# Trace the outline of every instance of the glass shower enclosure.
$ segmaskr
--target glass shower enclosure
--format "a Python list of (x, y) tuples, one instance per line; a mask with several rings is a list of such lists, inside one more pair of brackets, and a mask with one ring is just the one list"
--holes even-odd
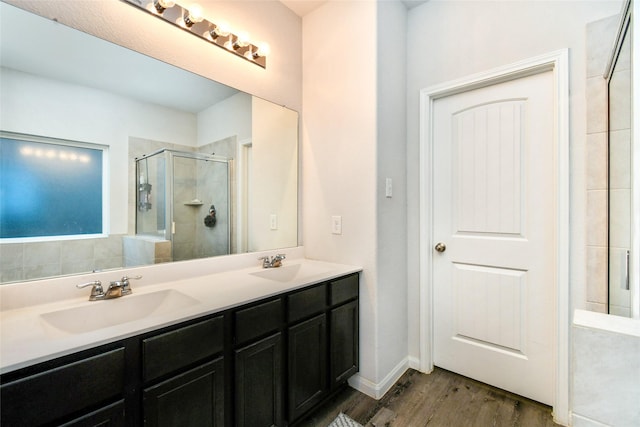
[(136, 159), (136, 235), (170, 241), (173, 261), (193, 259), (229, 254), (231, 249), (232, 209), (231, 194), (232, 159), (200, 153), (178, 151), (165, 148)]

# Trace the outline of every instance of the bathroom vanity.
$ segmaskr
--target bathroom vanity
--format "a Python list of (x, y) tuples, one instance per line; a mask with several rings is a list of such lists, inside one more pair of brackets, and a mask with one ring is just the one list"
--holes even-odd
[[(45, 336), (40, 354), (26, 342), (38, 335), (28, 331), (23, 341), (6, 336), (6, 323), (3, 327), (2, 347), (3, 371), (1, 379), (1, 424), (8, 426), (54, 425), (77, 426), (113, 425), (184, 426), (279, 426), (294, 425), (343, 386), (348, 378), (358, 371), (358, 328), (359, 268), (299, 260), (280, 269), (250, 269), (198, 277), (177, 283), (139, 287), (141, 307), (158, 293), (177, 308), (163, 312), (153, 321), (149, 317), (85, 332), (82, 318), (74, 319), (81, 324), (75, 332), (66, 331), (48, 316), (50, 308), (23, 308), (2, 313), (9, 324), (21, 316), (29, 328), (39, 324)], [(111, 301), (68, 304), (60, 312), (91, 308)], [(176, 304), (184, 301), (166, 292), (175, 292), (198, 301), (198, 305)], [(25, 347), (23, 361), (17, 357), (12, 345)], [(29, 324), (25, 316), (37, 316), (37, 322)], [(236, 277), (235, 298), (229, 281)]]

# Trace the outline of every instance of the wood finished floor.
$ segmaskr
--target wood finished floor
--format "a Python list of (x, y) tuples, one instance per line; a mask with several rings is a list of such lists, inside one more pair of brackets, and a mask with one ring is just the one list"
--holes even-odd
[(351, 388), (347, 388), (303, 423), (304, 427), (327, 427), (340, 411), (366, 427), (462, 427), (511, 426), (532, 427), (559, 426), (553, 422), (550, 407), (436, 367), (431, 374), (423, 374), (413, 370), (408, 370), (382, 399), (377, 401)]

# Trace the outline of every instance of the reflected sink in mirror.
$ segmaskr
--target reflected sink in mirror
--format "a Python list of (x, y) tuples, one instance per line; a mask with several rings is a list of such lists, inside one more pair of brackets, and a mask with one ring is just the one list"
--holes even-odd
[(251, 273), (251, 275), (263, 278), (280, 282), (288, 282), (305, 277), (309, 277), (315, 275), (328, 272), (327, 267), (311, 264), (293, 264), (275, 268), (265, 269), (257, 272)]
[(126, 296), (119, 298), (94, 302), (90, 304), (42, 314), (41, 318), (46, 324), (64, 332), (75, 334), (85, 333), (153, 316), (162, 315), (198, 304), (199, 301), (178, 291), (172, 290), (164, 290), (146, 294)]

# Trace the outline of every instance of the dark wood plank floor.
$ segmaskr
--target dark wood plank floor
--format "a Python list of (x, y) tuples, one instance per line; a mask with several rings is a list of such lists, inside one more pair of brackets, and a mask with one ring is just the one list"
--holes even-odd
[(550, 407), (436, 367), (431, 374), (423, 374), (413, 370), (408, 370), (382, 399), (377, 401), (351, 388), (347, 388), (309, 418), (302, 425), (306, 427), (326, 427), (341, 411), (365, 427), (463, 427), (510, 426), (533, 427), (558, 426), (553, 422)]

